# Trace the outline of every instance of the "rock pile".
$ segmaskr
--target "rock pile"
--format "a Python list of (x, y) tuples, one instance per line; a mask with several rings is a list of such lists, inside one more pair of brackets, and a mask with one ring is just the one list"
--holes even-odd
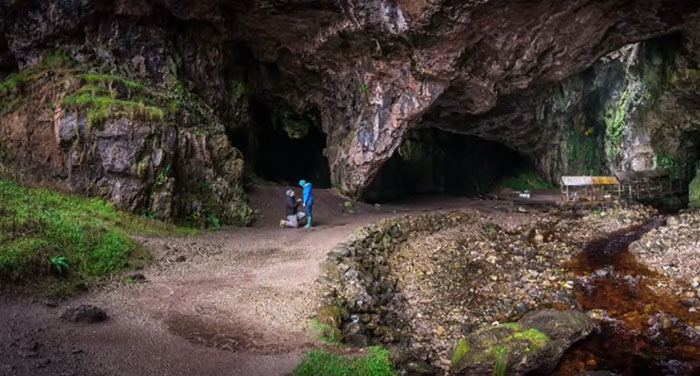
[[(400, 348), (403, 365), (427, 364), (436, 372), (442, 374), (450, 372), (451, 356), (458, 340), (473, 334), (473, 328), (499, 327), (504, 323), (516, 321), (531, 311), (546, 308), (569, 310), (580, 308), (574, 298), (575, 272), (569, 269), (572, 257), (580, 252), (589, 241), (603, 237), (617, 230), (644, 223), (656, 211), (642, 207), (618, 207), (601, 210), (590, 210), (570, 215), (554, 210), (547, 214), (493, 213), (486, 214), (475, 211), (450, 212), (392, 219), (358, 230), (346, 241), (335, 247), (328, 255), (327, 273), (324, 279), (324, 291), (328, 306), (337, 307), (338, 327), (344, 341), (355, 345), (380, 344)], [(542, 360), (555, 358), (548, 347)]]
[(675, 216), (668, 217), (666, 225), (648, 232), (639, 240), (630, 245), (630, 251), (648, 268), (680, 282), (678, 286), (674, 287), (674, 293), (684, 296), (684, 303), (691, 309), (696, 310), (700, 302), (700, 245), (700, 211), (688, 211)]
[(450, 364), (449, 355), (454, 344), (461, 335), (468, 334), (472, 328), (516, 320), (531, 309), (543, 307), (576, 308), (573, 296), (573, 275), (568, 274), (564, 266), (578, 248), (570, 246), (558, 239), (559, 235), (553, 231), (558, 220), (553, 216), (529, 217), (514, 226), (508, 226), (508, 217), (488, 218), (475, 213), (469, 220), (457, 227), (405, 243), (391, 258), (391, 272), (399, 281), (399, 288), (406, 300), (405, 314), (408, 318), (408, 326), (401, 333), (411, 338), (411, 350), (418, 358), (431, 360), (433, 367), (447, 370)]

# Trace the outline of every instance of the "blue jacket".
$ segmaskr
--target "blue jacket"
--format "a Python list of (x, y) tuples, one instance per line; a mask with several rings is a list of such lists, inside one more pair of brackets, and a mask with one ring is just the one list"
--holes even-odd
[(303, 187), (303, 201), (305, 206), (308, 206), (313, 204), (312, 186), (311, 183), (307, 182)]

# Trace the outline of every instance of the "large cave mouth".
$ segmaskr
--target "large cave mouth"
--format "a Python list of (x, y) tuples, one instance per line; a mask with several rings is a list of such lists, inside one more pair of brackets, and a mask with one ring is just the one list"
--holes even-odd
[(302, 113), (298, 113), (283, 106), (279, 106), (268, 101), (252, 98), (250, 102), (250, 110), (253, 126), (243, 150), (248, 159), (249, 168), (260, 178), (264, 180), (287, 185), (294, 185), (301, 179), (312, 181), (315, 187), (328, 189), (331, 185), (329, 164), (325, 155), (326, 137), (320, 128), (320, 118), (316, 110), (312, 110)]
[(408, 132), (401, 145), (381, 168), (365, 195), (366, 201), (389, 201), (418, 195), (441, 194), (457, 196), (473, 196), (491, 192), (498, 187), (508, 178), (523, 173), (535, 174), (532, 159), (500, 143), (473, 136), (461, 135), (443, 131), (436, 128), (422, 128)]

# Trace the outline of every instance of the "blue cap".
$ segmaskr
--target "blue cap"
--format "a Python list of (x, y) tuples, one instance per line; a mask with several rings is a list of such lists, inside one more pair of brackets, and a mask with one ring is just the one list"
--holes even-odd
[(307, 182), (304, 180), (300, 180), (299, 182), (299, 186), (304, 186)]

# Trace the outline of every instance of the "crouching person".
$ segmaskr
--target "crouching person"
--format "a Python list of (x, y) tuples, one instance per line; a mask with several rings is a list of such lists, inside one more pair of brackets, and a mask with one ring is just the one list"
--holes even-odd
[(298, 208), (301, 202), (301, 199), (297, 199), (293, 190), (289, 189), (286, 192), (286, 219), (280, 220), (280, 227), (283, 228), (287, 227), (290, 228), (296, 228), (299, 226), (299, 222), (303, 220), (307, 215), (303, 212), (299, 212)]

